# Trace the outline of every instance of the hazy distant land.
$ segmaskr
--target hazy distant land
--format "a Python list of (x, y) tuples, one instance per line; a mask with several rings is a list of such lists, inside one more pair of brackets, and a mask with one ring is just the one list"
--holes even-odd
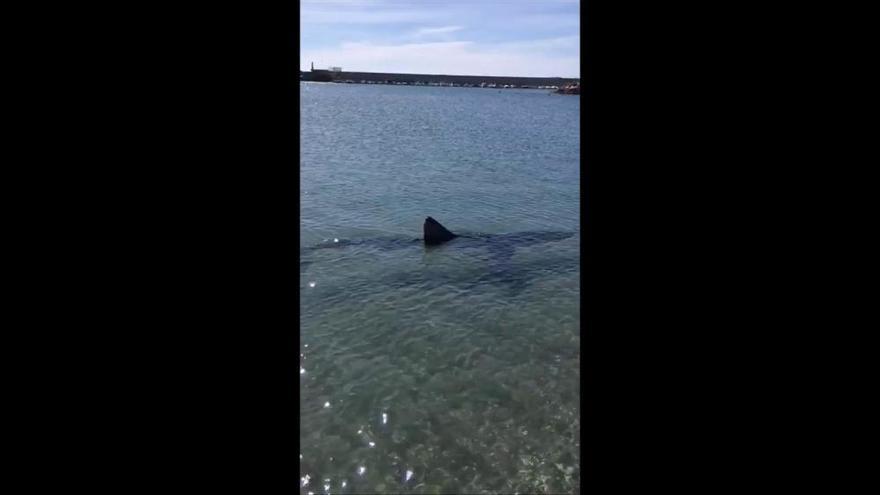
[(300, 80), (307, 81), (378, 84), (389, 84), (439, 86), (481, 87), (500, 88), (505, 87), (516, 88), (555, 89), (580, 81), (575, 78), (547, 77), (482, 76), (464, 75), (418, 74), (366, 72), (352, 72), (337, 70), (313, 70), (311, 71), (300, 71)]

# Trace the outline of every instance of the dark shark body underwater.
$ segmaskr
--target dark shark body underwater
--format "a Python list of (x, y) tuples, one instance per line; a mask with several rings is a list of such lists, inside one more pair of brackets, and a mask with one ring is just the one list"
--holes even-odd
[[(532, 279), (550, 274), (577, 271), (579, 267), (579, 259), (571, 256), (546, 258), (528, 263), (513, 263), (512, 259), (518, 248), (528, 247), (563, 241), (574, 236), (578, 232), (537, 231), (496, 234), (470, 233), (453, 233), (429, 216), (423, 224), (423, 238), (332, 239), (317, 245), (301, 249), (300, 256), (300, 272), (305, 274), (312, 263), (332, 260), (323, 256), (324, 252), (336, 254), (348, 250), (356, 254), (365, 251), (383, 252), (403, 250), (423, 251), (425, 264), (419, 269), (411, 269), (381, 274), (378, 278), (372, 278), (368, 280), (350, 279), (351, 285), (379, 284), (396, 288), (414, 285), (424, 289), (430, 289), (446, 285), (454, 286), (461, 290), (470, 290), (485, 286), (493, 286), (505, 289), (512, 295), (520, 293)], [(470, 257), (485, 261), (479, 269), (467, 271), (431, 269), (432, 260), (460, 252), (467, 253)]]

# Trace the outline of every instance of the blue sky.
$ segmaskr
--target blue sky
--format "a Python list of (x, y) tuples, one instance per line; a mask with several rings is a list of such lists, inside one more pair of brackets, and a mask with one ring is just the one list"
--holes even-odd
[(579, 0), (301, 0), (301, 69), (306, 71), (313, 60), (316, 68), (341, 67), (347, 71), (549, 77), (580, 77), (579, 57), (580, 31)]

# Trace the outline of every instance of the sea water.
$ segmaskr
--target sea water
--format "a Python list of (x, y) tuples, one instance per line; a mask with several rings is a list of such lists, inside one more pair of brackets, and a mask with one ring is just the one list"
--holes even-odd
[[(579, 212), (580, 98), (541, 90), (301, 83), (300, 368), (300, 493), (571, 493), (579, 488), (580, 436)], [(429, 250), (416, 240), (428, 215), (456, 233), (504, 234), (534, 231), (571, 233), (567, 238), (532, 245), (462, 249), (453, 242)]]

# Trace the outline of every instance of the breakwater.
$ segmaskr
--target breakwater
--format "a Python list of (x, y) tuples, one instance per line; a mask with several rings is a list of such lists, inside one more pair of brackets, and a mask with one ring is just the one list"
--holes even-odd
[(574, 78), (542, 77), (484, 76), (461, 75), (421, 74), (385, 73), (371, 72), (356, 72), (316, 70), (312, 71), (300, 71), (300, 80), (307, 81), (340, 82), (353, 83), (424, 85), (462, 86), (469, 87), (516, 87), (523, 88), (554, 87), (558, 88), (579, 81)]

